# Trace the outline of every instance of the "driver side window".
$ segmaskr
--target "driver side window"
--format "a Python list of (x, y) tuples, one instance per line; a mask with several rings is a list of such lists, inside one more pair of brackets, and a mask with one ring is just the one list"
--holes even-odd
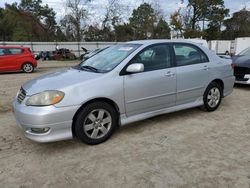
[(161, 44), (159, 45), (158, 45), (147, 48), (135, 56), (135, 57), (132, 61), (132, 63), (140, 63), (144, 64), (144, 72), (151, 71), (168, 68), (171, 67), (171, 62), (170, 57), (169, 46), (165, 44)]

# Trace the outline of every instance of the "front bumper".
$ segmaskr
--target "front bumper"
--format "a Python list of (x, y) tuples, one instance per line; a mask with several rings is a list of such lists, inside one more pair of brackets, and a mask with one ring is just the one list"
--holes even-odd
[[(61, 107), (59, 108), (54, 106), (40, 107), (35, 107), (27, 106), (24, 104), (20, 103), (15, 99), (13, 103), (13, 110), (17, 123), (22, 129), (25, 136), (29, 139), (34, 141), (43, 143), (47, 142), (51, 142), (69, 139), (73, 138), (72, 131), (72, 122), (74, 115), (80, 106)], [(33, 131), (37, 129), (48, 129), (44, 132), (39, 132)]]
[(246, 74), (245, 73), (244, 78), (240, 79), (237, 79), (236, 78), (235, 83), (240, 84), (245, 84), (250, 85), (250, 74)]

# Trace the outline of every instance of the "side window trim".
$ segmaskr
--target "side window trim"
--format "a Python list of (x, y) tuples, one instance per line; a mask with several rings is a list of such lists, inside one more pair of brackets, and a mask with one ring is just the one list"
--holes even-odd
[[(171, 47), (171, 43), (162, 42), (164, 43), (159, 43), (150, 45), (142, 49), (127, 63), (122, 70), (121, 70), (119, 75), (122, 76), (131, 74), (132, 73), (127, 73), (126, 70), (128, 66), (132, 64), (132, 62), (135, 58), (138, 55), (144, 51), (150, 48), (161, 45), (165, 45), (169, 47), (168, 50), (169, 48), (170, 60), (170, 64), (171, 66), (164, 69), (166, 69), (170, 68), (175, 67), (174, 58)], [(138, 74), (140, 73), (135, 73)], [(150, 72), (149, 70), (148, 72)]]
[[(205, 52), (199, 47), (195, 45), (190, 43), (176, 42), (172, 42), (171, 45), (170, 45), (173, 57), (174, 66), (176, 67), (187, 66), (189, 65), (177, 65), (175, 52), (174, 47), (174, 45), (183, 45), (190, 46), (194, 48), (199, 51), (200, 55), (201, 63), (198, 64), (205, 63), (209, 63), (210, 61), (210, 60)], [(202, 60), (202, 53), (203, 55), (206, 59), (206, 60), (204, 63)], [(194, 64), (189, 64), (192, 65), (196, 65)]]
[[(24, 53), (24, 49), (18, 48), (8, 48), (7, 51), (8, 49), (8, 53), (5, 55), (20, 55)], [(11, 50), (20, 50), (20, 53), (16, 53), (12, 54)]]

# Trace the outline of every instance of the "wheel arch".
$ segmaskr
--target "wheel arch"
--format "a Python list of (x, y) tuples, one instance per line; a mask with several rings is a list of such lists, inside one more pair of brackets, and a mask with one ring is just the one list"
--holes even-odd
[(208, 84), (210, 84), (214, 82), (215, 83), (219, 84), (221, 86), (222, 90), (223, 93), (224, 89), (224, 84), (223, 80), (219, 79), (215, 79)]
[(22, 63), (21, 64), (20, 70), (21, 69), (22, 70), (24, 65), (26, 64), (30, 64), (34, 67), (33, 63), (30, 62), (30, 61), (26, 61)]
[(87, 105), (91, 103), (98, 102), (104, 102), (110, 105), (114, 108), (117, 113), (118, 117), (118, 124), (120, 124), (120, 111), (118, 105), (112, 100), (108, 98), (104, 97), (98, 97), (100, 98), (95, 98), (88, 101), (81, 105), (81, 106), (76, 112), (73, 117), (72, 124), (72, 133), (74, 137), (75, 135), (75, 131), (74, 133), (75, 128), (74, 130), (75, 122), (76, 118), (80, 111)]

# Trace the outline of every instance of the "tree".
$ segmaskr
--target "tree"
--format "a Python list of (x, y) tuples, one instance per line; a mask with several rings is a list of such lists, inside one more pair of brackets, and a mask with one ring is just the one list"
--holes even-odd
[(10, 40), (23, 41), (53, 41), (56, 37), (58, 27), (55, 20), (55, 12), (50, 8), (46, 5), (43, 6), (41, 0), (21, 0), (20, 4), (15, 3), (11, 4), (5, 4), (5, 8), (1, 9), (0, 24), (0, 40), (7, 40), (12, 41)]
[(126, 24), (126, 23), (122, 25), (119, 25), (115, 26), (115, 30), (116, 36), (117, 41), (129, 41), (135, 39), (133, 38), (134, 36), (134, 31), (131, 25), (130, 24)]
[(179, 10), (175, 12), (170, 16), (171, 22), (170, 20), (170, 24), (175, 32), (178, 34), (176, 35), (181, 35), (181, 36), (183, 35), (184, 27), (183, 19), (180, 13), (180, 10)]
[(150, 4), (146, 3), (141, 4), (138, 8), (133, 10), (132, 17), (129, 18), (129, 20), (134, 32), (134, 39), (145, 39), (151, 37), (153, 32), (154, 23), (156, 22), (156, 18), (154, 13), (154, 9), (152, 8)]
[(201, 0), (189, 0), (188, 7), (191, 7), (193, 11), (192, 10), (191, 21), (191, 26), (192, 30), (196, 30), (197, 26), (202, 20), (203, 24), (203, 29), (204, 31), (204, 27), (205, 21), (209, 21), (207, 22), (218, 20), (223, 20), (227, 15), (229, 12), (229, 10), (225, 8), (224, 4), (224, 0), (205, 0), (207, 1)]
[(69, 11), (69, 12), (61, 21), (61, 25), (67, 36), (67, 37), (70, 36), (72, 40), (77, 41), (81, 41), (83, 36), (83, 27), (84, 19), (86, 19), (88, 14), (86, 9), (83, 7), (91, 0), (67, 0), (66, 6)]
[(49, 8), (47, 4), (43, 6), (42, 4), (42, 0), (21, 0), (21, 2), (18, 7), (19, 11), (24, 12), (26, 12), (32, 14), (37, 20), (38, 21), (42, 22), (42, 25), (48, 34), (48, 36), (54, 36), (56, 31), (56, 26), (57, 24), (55, 18), (56, 14), (52, 8)]
[(243, 8), (243, 9), (239, 11), (234, 13), (232, 17), (224, 21), (224, 24), (226, 28), (223, 32), (223, 35), (224, 39), (230, 39), (230, 40), (234, 39), (238, 37), (246, 37), (250, 35), (250, 11), (249, 11), (245, 8)]
[(170, 37), (170, 29), (168, 24), (162, 17), (157, 24), (156, 28), (154, 30), (153, 34), (154, 38), (161, 39), (169, 39)]
[[(102, 27), (106, 32), (104, 32), (103, 35), (105, 35), (104, 38), (108, 38), (110, 40), (109, 36), (116, 38), (113, 40), (117, 41), (118, 40), (115, 28), (117, 26), (122, 23), (122, 18), (123, 12), (127, 11), (127, 8), (129, 7), (123, 6), (120, 2), (120, 0), (108, 0), (108, 4), (105, 10), (105, 15), (104, 19), (102, 23)], [(107, 33), (109, 31), (111, 32)]]

